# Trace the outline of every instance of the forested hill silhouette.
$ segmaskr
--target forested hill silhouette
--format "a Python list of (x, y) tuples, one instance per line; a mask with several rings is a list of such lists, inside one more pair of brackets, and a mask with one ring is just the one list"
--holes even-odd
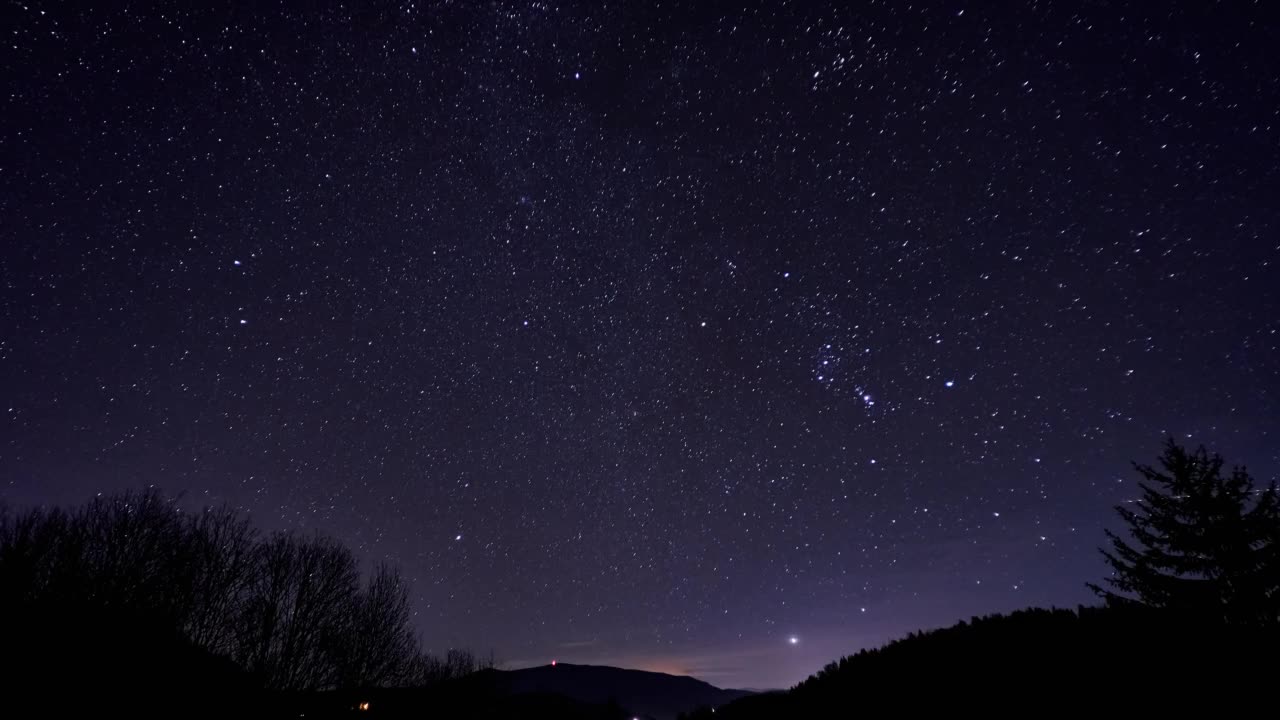
[(1088, 705), (1088, 710), (1186, 711), (1189, 705), (1248, 708), (1254, 714), (1259, 704), (1274, 705), (1269, 695), (1256, 696), (1255, 687), (1271, 687), (1280, 660), (1280, 512), (1280, 493), (1275, 482), (1258, 483), (1242, 465), (1227, 470), (1224, 458), (1202, 446), (1189, 451), (1169, 437), (1155, 465), (1133, 464), (1140, 478), (1135, 497), (1114, 508), (1126, 527), (1104, 533), (1109, 545), (1100, 550), (1113, 572), (1100, 583), (1088, 583), (1106, 605), (1074, 611), (1033, 609), (975, 619), (944, 629), (921, 633), (837, 661), (789, 691), (749, 697), (722, 708), (716, 718), (846, 717), (869, 708), (892, 708), (897, 712), (936, 708), (992, 713), (1046, 714), (1069, 705)]
[(591, 704), (614, 701), (633, 713), (658, 720), (672, 720), (681, 712), (704, 706), (714, 707), (751, 694), (745, 690), (722, 689), (692, 677), (612, 667), (558, 663), (502, 673), (504, 683), (512, 693), (549, 693), (558, 694)]
[(966, 710), (998, 714), (1044, 715), (1067, 708), (1165, 710), (1202, 705), (1242, 708), (1260, 700), (1249, 687), (1269, 687), (1280, 665), (1275, 650), (1280, 634), (1275, 628), (1244, 627), (1198, 621), (1188, 615), (1132, 608), (1031, 609), (977, 618), (944, 629), (914, 633), (879, 648), (865, 650), (832, 663), (788, 691), (748, 696), (712, 712), (706, 709), (686, 715), (687, 720), (752, 720), (760, 718), (848, 718), (867, 711)]

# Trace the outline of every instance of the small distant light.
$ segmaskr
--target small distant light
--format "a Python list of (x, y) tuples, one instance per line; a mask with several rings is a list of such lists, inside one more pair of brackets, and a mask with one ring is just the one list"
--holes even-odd
[(792, 645), (797, 645), (799, 641), (799, 638), (795, 636), (792, 636), (788, 638), (788, 642)]
[(945, 382), (945, 386), (949, 388), (953, 387), (955, 383), (954, 382), (954, 381), (949, 380)]
[(462, 538), (462, 536), (463, 535), (459, 534), (455, 536), (455, 541), (460, 541)]
[(233, 263), (235, 266), (239, 266), (242, 264), (241, 261), (237, 260), (234, 260)]
[(247, 320), (243, 319), (240, 319), (239, 322), (240, 325), (245, 325), (247, 324)]
[(361, 702), (358, 706), (359, 711), (368, 711), (370, 707), (369, 702)]
[(557, 665), (557, 660), (555, 660), (553, 659), (550, 664), (553, 666), (553, 667)]

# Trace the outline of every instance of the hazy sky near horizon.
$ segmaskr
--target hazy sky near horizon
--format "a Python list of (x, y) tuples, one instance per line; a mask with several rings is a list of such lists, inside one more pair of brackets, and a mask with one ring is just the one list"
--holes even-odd
[(0, 7), (5, 109), (0, 115), (0, 500), (17, 505), (79, 502), (97, 493), (155, 484), (192, 505), (230, 503), (265, 528), (333, 533), (369, 561), (393, 561), (414, 581), (414, 618), (429, 648), (467, 647), (509, 663), (606, 662), (695, 674), (723, 687), (789, 685), (839, 656), (910, 630), (1018, 607), (1090, 602), (1084, 583), (1105, 573), (1096, 551), (1113, 504), (1133, 494), (1132, 460), (1152, 461), (1166, 436), (1208, 445), (1269, 481), (1280, 473), (1280, 60), (1274, 3), (841, 3), (495, 2), (299, 3), (55, 3), (30, 0)]

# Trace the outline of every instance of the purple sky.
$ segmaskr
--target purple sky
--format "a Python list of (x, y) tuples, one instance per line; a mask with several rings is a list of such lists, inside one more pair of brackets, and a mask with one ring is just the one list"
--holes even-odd
[(429, 648), (468, 647), (507, 663), (604, 662), (695, 674), (722, 686), (773, 687), (793, 683), (836, 657), (921, 627), (1032, 605), (1075, 606), (1104, 570), (1096, 551), (1114, 504), (1134, 491), (1130, 460), (1152, 461), (1166, 435), (1209, 446), (1271, 480), (1280, 466), (1280, 273), (1277, 269), (1280, 36), (1267, 5), (1041, 3), (1013, 9), (958, 3), (779, 3), (746, 12), (715, 4), (497, 2), (358, 4), (318, 12), (299, 4), (6, 3), (0, 173), (0, 499), (15, 505), (80, 502), (96, 493), (154, 484), (194, 505), (229, 502), (265, 528), (331, 532), (369, 561), (392, 560), (415, 580), (415, 619)]

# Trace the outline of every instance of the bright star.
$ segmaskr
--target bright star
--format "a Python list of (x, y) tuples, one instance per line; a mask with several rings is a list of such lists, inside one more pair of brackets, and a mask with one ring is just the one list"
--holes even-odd
[(796, 636), (790, 636), (788, 639), (789, 644), (793, 645), (797, 645), (800, 639)]

